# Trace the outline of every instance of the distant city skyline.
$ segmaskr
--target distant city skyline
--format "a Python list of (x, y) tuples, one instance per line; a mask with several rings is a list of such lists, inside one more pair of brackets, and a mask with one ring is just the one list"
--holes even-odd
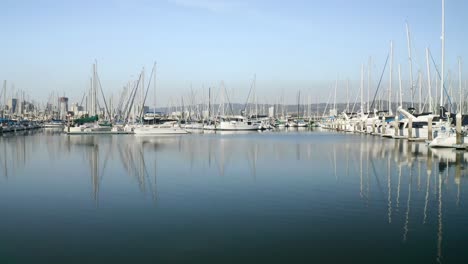
[[(261, 103), (277, 103), (283, 96), (285, 103), (294, 104), (297, 100), (297, 93), (300, 89), (305, 102), (326, 102), (333, 90), (336, 78), (340, 80), (337, 102), (346, 102), (345, 80), (351, 79), (350, 95), (352, 103), (359, 88), (360, 69), (372, 56), (372, 82), (376, 87), (392, 40), (394, 45), (393, 90), (398, 90), (397, 64), (401, 64), (405, 91), (408, 96), (408, 57), (405, 22), (409, 24), (412, 44), (414, 81), (419, 69), (426, 75), (425, 48), (429, 47), (436, 63), (440, 64), (441, 0), (425, 1), (373, 1), (369, 0), (353, 1), (336, 0), (324, 1), (246, 1), (191, 0), (131, 1), (47, 1), (9, 1), (2, 3), (3, 14), (0, 18), (0, 29), (4, 37), (1, 45), (0, 81), (7, 80), (9, 98), (12, 92), (12, 83), (16, 91), (23, 91), (31, 99), (45, 103), (52, 92), (70, 97), (70, 104), (81, 101), (83, 94), (88, 88), (93, 62), (97, 60), (99, 74), (105, 95), (118, 97), (127, 82), (136, 78), (144, 66), (148, 82), (153, 61), (157, 61), (157, 107), (164, 107), (189, 95), (192, 87), (199, 97), (207, 93), (208, 86), (218, 90), (223, 80), (232, 102), (244, 103), (255, 74), (258, 99)], [(464, 27), (468, 21), (464, 13), (468, 8), (466, 1), (446, 1), (446, 69), (450, 70), (454, 87), (458, 88), (458, 57), (468, 62), (467, 46), (468, 35)], [(388, 65), (380, 89), (388, 89)], [(463, 62), (463, 79), (467, 79), (468, 64)], [(149, 92), (148, 105), (153, 106), (153, 92)], [(431, 74), (435, 79), (436, 73), (431, 61)]]

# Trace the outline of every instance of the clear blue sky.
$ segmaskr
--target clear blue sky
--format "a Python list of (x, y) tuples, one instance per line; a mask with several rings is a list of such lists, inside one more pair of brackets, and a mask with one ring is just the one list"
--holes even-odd
[[(409, 22), (413, 43), (414, 75), (420, 67), (425, 70), (425, 46), (430, 47), (436, 61), (440, 64), (441, 0), (395, 0), (391, 1), (361, 0), (329, 0), (325, 1), (303, 0), (278, 1), (274, 0), (179, 0), (61, 1), (39, 1), (5, 0), (1, 2), (0, 30), (2, 37), (0, 43), (0, 80), (5, 79), (17, 89), (24, 90), (34, 98), (46, 100), (51, 91), (59, 91), (77, 102), (87, 87), (94, 58), (99, 62), (99, 74), (106, 94), (119, 94), (124, 84), (145, 66), (148, 74), (155, 59), (158, 64), (158, 104), (167, 104), (168, 98), (178, 98), (189, 91), (191, 82), (195, 90), (225, 81), (233, 101), (243, 102), (249, 90), (249, 83), (255, 73), (257, 77), (257, 91), (262, 101), (274, 102), (284, 90), (286, 101), (294, 102), (298, 89), (304, 94), (313, 93), (313, 101), (319, 95), (324, 102), (328, 97), (330, 85), (336, 78), (358, 80), (360, 76), (360, 65), (367, 62), (370, 55), (374, 58), (373, 74), (375, 80), (380, 73), (389, 48), (389, 41), (394, 40), (395, 66), (400, 62), (406, 79), (408, 74), (405, 21)], [(463, 61), (468, 61), (467, 44), (468, 2), (446, 0), (446, 32), (447, 66), (457, 73), (457, 57), (462, 56)], [(341, 102), (344, 98), (344, 89), (340, 84)], [(468, 71), (467, 62), (464, 71)]]

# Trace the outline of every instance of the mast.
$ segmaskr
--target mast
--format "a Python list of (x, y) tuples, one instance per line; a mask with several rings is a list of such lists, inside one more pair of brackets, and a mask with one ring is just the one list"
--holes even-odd
[(185, 107), (184, 103), (183, 96), (181, 96), (181, 117), (179, 121), (184, 120), (186, 122), (187, 120), (185, 114)]
[(442, 21), (441, 40), (441, 44), (442, 42), (441, 49), (441, 54), (442, 52), (441, 59), (441, 74), (440, 93), (440, 116), (443, 117), (444, 115), (443, 109), (444, 95), (444, 80), (445, 68), (444, 70), (445, 64), (445, 0), (442, 0)]
[(409, 27), (407, 22), (406, 22), (407, 40), (408, 55), (409, 60), (410, 76), (410, 81), (411, 99), (411, 105), (412, 109), (414, 106), (414, 102), (413, 93), (414, 95), (413, 88), (413, 73), (412, 64), (411, 47), (411, 43)]
[(346, 90), (347, 99), (346, 112), (349, 112), (349, 79), (347, 79), (347, 83)]
[(399, 104), (400, 102), (400, 107), (403, 107), (402, 102), (402, 86), (401, 71), (401, 66), (399, 63), (398, 67), (399, 83), (399, 89), (400, 99)]
[(143, 124), (143, 117), (145, 113), (144, 112), (145, 94), (146, 92), (144, 88), (146, 87), (145, 84), (145, 69), (143, 66), (142, 71), (142, 88), (144, 89), (141, 89), (141, 100), (140, 98), (141, 103), (141, 107), (139, 112), (140, 112), (142, 116), (139, 117), (139, 118)]
[(422, 106), (422, 72), (420, 71), (418, 71), (418, 78), (419, 94), (419, 108), (418, 108), (420, 113), (424, 112), (423, 111)]
[(334, 96), (334, 107), (333, 105), (335, 113), (337, 113), (336, 104), (337, 87), (338, 85), (338, 76), (335, 83)]
[(361, 83), (360, 87), (361, 99), (361, 115), (364, 115), (364, 98), (363, 94), (364, 84), (364, 64), (362, 64), (361, 67)]
[(221, 100), (220, 107), (221, 109), (220, 113), (221, 111), (221, 116), (224, 116), (225, 114), (225, 95), (226, 97), (225, 91), (224, 84), (222, 81), (220, 85), (221, 87)]
[(254, 74), (253, 86), (254, 92), (255, 108), (255, 113), (257, 119), (258, 117), (258, 100), (256, 92), (256, 74)]
[(95, 115), (98, 115), (99, 111), (99, 110), (97, 106), (98, 102), (97, 95), (97, 61), (95, 61), (94, 74), (94, 82), (93, 91), (94, 103)]
[(316, 122), (319, 115), (319, 100), (317, 96), (316, 98), (316, 120), (315, 120)]
[[(89, 92), (89, 96), (87, 96), (87, 100), (86, 101), (87, 105), (86, 106), (86, 110), (91, 116), (93, 115), (92, 110), (93, 112), (91, 105), (92, 107), (92, 91), (93, 83), (93, 79), (92, 77), (88, 80), (90, 81)], [(52, 106), (52, 110), (53, 112), (53, 108)], [(53, 98), (53, 95), (52, 96)]]
[(4, 101), (4, 106), (3, 104), (4, 110), (7, 103), (6, 95), (7, 85), (7, 80), (4, 80), (3, 85), (3, 89), (4, 99), (3, 97)]
[(91, 115), (94, 116), (95, 116), (96, 112), (96, 104), (95, 87), (95, 78), (96, 66), (97, 65), (93, 64), (93, 72), (91, 86)]
[(300, 108), (300, 90), (298, 91), (297, 106), (297, 117), (299, 120)]
[(373, 58), (369, 57), (368, 66), (368, 82), (367, 99), (367, 112), (369, 116), (370, 111), (369, 106), (370, 100), (370, 96), (371, 80), (371, 67), (372, 59)]
[(156, 61), (154, 64), (154, 77), (153, 75), (154, 80), (153, 85), (154, 93), (154, 97), (153, 114), (153, 122), (154, 124), (156, 120), (155, 119), (156, 113), (155, 108), (156, 110)]
[(460, 98), (459, 105), (459, 113), (462, 113), (463, 106), (462, 103), (463, 105), (462, 99), (463, 101), (462, 94), (462, 84), (461, 69), (462, 65), (461, 64), (461, 57), (459, 57), (458, 60), (459, 76), (459, 93)]
[(426, 58), (427, 76), (428, 93), (429, 101), (429, 111), (431, 112), (433, 111), (432, 100), (432, 95), (431, 78), (430, 70), (429, 57), (429, 50), (430, 49), (426, 48)]
[(388, 103), (388, 114), (391, 115), (392, 115), (391, 103), (392, 89), (392, 83), (393, 65), (393, 41), (390, 41), (390, 69), (389, 86)]
[(208, 96), (209, 94), (208, 107), (208, 120), (210, 120), (211, 114), (211, 87), (209, 87)]

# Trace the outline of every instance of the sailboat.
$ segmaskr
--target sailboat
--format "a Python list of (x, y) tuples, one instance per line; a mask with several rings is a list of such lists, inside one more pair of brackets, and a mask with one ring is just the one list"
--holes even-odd
[[(91, 112), (88, 116), (84, 116), (80, 118), (76, 118), (72, 120), (69, 119), (64, 129), (64, 132), (70, 135), (73, 134), (95, 134), (93, 133), (102, 134), (111, 133), (112, 129), (111, 125), (107, 122), (99, 122), (98, 95), (98, 87), (102, 90), (97, 72), (97, 62), (93, 64), (93, 74), (91, 79), (90, 88), (91, 108)], [(110, 113), (107, 109), (107, 104), (104, 97), (103, 98), (104, 102), (106, 106), (107, 113)]]
[[(461, 112), (462, 110), (460, 106), (458, 113), (456, 117), (457, 124), (456, 125), (458, 131), (454, 130), (451, 126), (449, 121), (450, 117), (449, 113), (445, 113), (444, 100), (444, 81), (445, 51), (445, 11), (444, 13), (445, 6), (445, 2), (446, 1), (442, 0), (442, 32), (441, 39), (442, 43), (441, 84), (440, 88), (441, 92), (440, 105), (440, 115), (441, 119), (445, 114), (448, 122), (442, 126), (436, 137), (429, 143), (429, 147), (443, 147), (450, 148), (463, 147), (463, 142), (468, 142), (468, 136), (462, 135), (461, 126), (462, 117)], [(459, 73), (460, 93), (461, 91), (461, 63), (459, 59)]]
[[(235, 131), (256, 130), (260, 130), (262, 127), (262, 123), (258, 120), (254, 120), (253, 120), (242, 115), (235, 115), (231, 109), (231, 115), (224, 115), (222, 114), (216, 118), (214, 128), (214, 130), (229, 131)], [(254, 74), (254, 77), (251, 88), (255, 91), (255, 83), (256, 77)], [(255, 110), (255, 117), (258, 119), (258, 110)], [(227, 97), (227, 94), (224, 87), (224, 91), (223, 95)], [(255, 101), (255, 108), (257, 109), (257, 104)], [(249, 94), (250, 97), (250, 91)], [(247, 100), (248, 102), (248, 97)]]
[(260, 129), (261, 124), (260, 123), (249, 120), (243, 116), (239, 115), (234, 115), (236, 116), (224, 116), (220, 117), (220, 121), (218, 126), (216, 126), (215, 130), (232, 130), (230, 131), (237, 130), (256, 130)]
[(44, 123), (43, 127), (46, 128), (63, 128), (65, 124), (64, 123), (62, 120), (56, 120), (52, 119), (51, 121)]
[[(182, 134), (188, 134), (187, 130), (183, 129), (174, 121), (171, 121), (160, 124), (143, 125), (135, 127), (133, 131), (135, 135), (161, 135)], [(156, 62), (153, 67), (153, 75), (154, 93), (155, 97), (154, 100), (156, 100)], [(156, 108), (156, 103), (154, 104), (154, 112)], [(155, 115), (155, 113), (152, 114)]]
[(135, 127), (133, 131), (135, 135), (149, 135), (180, 134), (188, 134), (187, 130), (180, 128), (177, 123), (173, 122), (165, 122), (167, 123), (152, 125), (147, 125), (139, 126)]

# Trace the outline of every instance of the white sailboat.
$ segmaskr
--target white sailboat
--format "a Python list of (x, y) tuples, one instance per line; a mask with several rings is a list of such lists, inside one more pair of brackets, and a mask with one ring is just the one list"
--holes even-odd
[(238, 115), (234, 116), (226, 116), (220, 117), (220, 121), (218, 125), (216, 127), (215, 125), (215, 130), (232, 130), (230, 131), (237, 130), (257, 130), (261, 128), (261, 124), (257, 122), (252, 122), (251, 120), (247, 120), (244, 116)]
[(184, 134), (188, 134), (187, 130), (180, 128), (177, 123), (173, 122), (165, 122), (167, 123), (152, 125), (147, 125), (139, 126), (135, 127), (133, 131), (135, 135), (157, 135)]
[[(174, 121), (170, 122), (166, 122), (162, 124), (143, 125), (135, 127), (133, 131), (135, 135), (160, 135), (183, 134), (188, 134), (187, 130), (180, 128), (180, 126)], [(155, 97), (154, 100), (156, 100), (156, 62), (153, 67), (153, 73), (154, 93)], [(154, 103), (154, 110), (152, 111), (155, 111), (156, 107), (156, 103)]]
[[(457, 144), (457, 133), (461, 133), (461, 128), (461, 124), (457, 124), (458, 128), (460, 132), (458, 132), (450, 126), (450, 122), (448, 121), (446, 125), (442, 126), (436, 137), (429, 143), (429, 147), (453, 148), (461, 146)], [(440, 113), (442, 118), (444, 114), (444, 100), (444, 81), (445, 51), (445, 2), (446, 1), (442, 0), (442, 32), (441, 36), (442, 48), (441, 79), (440, 90), (441, 94), (440, 101)], [(468, 142), (468, 136), (460, 135), (461, 143)], [(457, 115), (457, 122), (461, 122), (461, 113), (462, 109), (460, 108)], [(459, 81), (461, 86), (461, 64), (459, 60)], [(447, 120), (449, 121), (449, 115), (447, 115)]]
[(51, 120), (50, 122), (44, 123), (43, 127), (46, 128), (63, 128), (65, 125), (63, 121), (59, 120)]

